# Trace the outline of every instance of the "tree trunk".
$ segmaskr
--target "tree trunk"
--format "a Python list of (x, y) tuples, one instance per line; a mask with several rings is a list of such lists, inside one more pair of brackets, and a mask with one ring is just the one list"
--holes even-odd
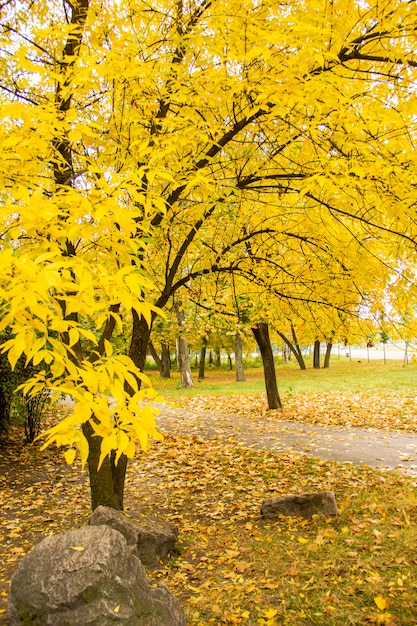
[(289, 340), (283, 335), (282, 334), (283, 340), (283, 362), (287, 364), (290, 360), (292, 346), (289, 345)]
[(162, 368), (161, 377), (166, 379), (170, 378), (171, 363), (170, 356), (170, 351), (169, 346), (166, 342), (161, 342), (161, 351), (162, 349), (161, 356)]
[[(181, 387), (185, 388), (194, 387), (193, 377), (192, 376), (189, 357), (187, 340), (180, 335), (177, 340), (177, 362), (181, 377)], [(180, 307), (180, 303), (174, 303), (174, 309), (180, 329), (183, 325), (184, 319), (184, 312)]]
[(203, 341), (203, 344), (200, 352), (199, 367), (198, 380), (203, 380), (205, 377), (205, 368), (206, 352), (208, 340), (205, 336), (202, 341)]
[(313, 368), (316, 369), (320, 369), (320, 342), (319, 340), (315, 340), (314, 344), (313, 359)]
[(177, 342), (177, 353), (178, 365), (181, 377), (181, 387), (185, 388), (194, 387), (194, 384), (190, 366), (187, 340), (182, 337), (178, 337)]
[(306, 365), (300, 348), (298, 344), (293, 345), (286, 335), (278, 331), (276, 331), (290, 351), (293, 353), (301, 370), (306, 370)]
[(233, 362), (231, 354), (228, 352), (227, 354), (228, 356), (229, 370), (232, 370), (233, 368)]
[[(136, 311), (132, 311), (133, 322), (131, 340), (129, 351), (129, 356), (137, 367), (142, 371), (144, 369), (150, 336), (151, 330), (143, 316), (139, 316)], [(140, 381), (138, 381), (139, 386), (140, 388)]]
[(123, 510), (124, 489), (127, 466), (127, 457), (122, 454), (117, 465), (115, 463), (115, 455), (112, 454), (106, 457), (98, 470), (98, 466), (100, 455), (100, 449), (102, 438), (94, 435), (93, 426), (88, 422), (82, 425), (82, 430), (88, 442), (89, 446), (88, 466), (89, 472), (91, 499), (91, 503), (93, 512), (99, 505), (107, 506), (117, 510)]
[(162, 378), (163, 366), (162, 360), (159, 356), (154, 346), (153, 342), (150, 339), (148, 345), (149, 351), (157, 366), (160, 375)]
[(221, 366), (221, 354), (220, 347), (216, 347), (215, 349), (216, 359), (216, 366), (219, 367)]
[(263, 363), (265, 383), (269, 409), (273, 409), (282, 408), (282, 404), (279, 396), (274, 359), (269, 334), (269, 329), (267, 323), (260, 323), (255, 327), (251, 329), (259, 347), (261, 354)]
[(330, 359), (332, 347), (333, 346), (332, 341), (328, 341), (326, 345), (326, 352), (325, 354), (323, 368), (329, 368), (330, 363)]
[(241, 332), (237, 332), (235, 336), (235, 360), (236, 382), (245, 382), (245, 377), (243, 363), (243, 350), (242, 337), (240, 333)]

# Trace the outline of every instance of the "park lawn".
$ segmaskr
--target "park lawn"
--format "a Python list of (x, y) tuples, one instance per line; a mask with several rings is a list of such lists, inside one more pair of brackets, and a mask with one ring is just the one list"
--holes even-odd
[[(184, 604), (189, 626), (203, 626), (207, 624), (331, 625), (364, 624), (416, 624), (417, 606), (417, 558), (415, 551), (417, 536), (417, 493), (415, 480), (396, 473), (308, 458), (295, 454), (277, 454), (249, 449), (217, 441), (203, 442), (197, 438), (183, 439), (168, 437), (164, 445), (154, 446), (148, 455), (134, 462), (138, 471), (131, 472), (129, 480), (130, 514), (158, 511), (159, 515), (179, 526), (181, 553), (152, 575), (153, 580), (164, 582)], [(338, 519), (317, 519), (310, 522), (295, 518), (283, 518), (273, 522), (260, 519), (260, 507), (263, 499), (287, 494), (330, 489), (335, 492), (340, 512)], [(149, 491), (146, 486), (149, 479), (153, 481), (153, 491)]]
[[(322, 392), (378, 392), (387, 390), (417, 392), (417, 364), (413, 363), (404, 367), (403, 362), (394, 360), (385, 362), (381, 360), (368, 362), (333, 358), (329, 368), (316, 370), (311, 367), (311, 363), (307, 360), (308, 370), (301, 371), (294, 361), (284, 364), (277, 360), (276, 367), (278, 387), (283, 398), (297, 392), (317, 393)], [(182, 389), (180, 385), (180, 374), (173, 368), (170, 379), (162, 379), (154, 368), (145, 370), (154, 385), (163, 395), (173, 399), (203, 395), (255, 394), (265, 391), (262, 366), (245, 368), (246, 382), (240, 383), (235, 382), (235, 371), (224, 368), (221, 369), (206, 367), (205, 378), (198, 382), (198, 372), (193, 371), (195, 386), (189, 389)]]
[[(176, 523), (180, 532), (180, 552), (150, 575), (155, 582), (164, 582), (184, 604), (189, 626), (212, 624), (273, 625), (405, 625), (417, 623), (417, 483), (414, 477), (386, 471), (308, 458), (292, 452), (276, 453), (241, 447), (233, 441), (215, 439), (205, 442), (197, 437), (166, 437), (164, 444), (153, 444), (147, 454), (139, 454), (129, 468), (126, 489), (126, 512), (132, 516), (148, 513)], [(17, 430), (10, 448), (3, 443), (0, 458), (0, 494), (3, 516), (0, 522), (0, 619), (5, 618), (9, 579), (23, 556), (44, 537), (84, 524), (90, 511), (87, 475), (76, 465), (68, 467), (59, 451), (51, 449), (41, 453), (38, 446), (25, 446)], [(334, 419), (342, 399), (350, 404), (346, 413), (393, 430), (413, 421), (416, 368), (398, 366), (359, 368), (359, 363), (350, 377), (342, 367), (334, 380), (345, 386), (344, 390), (313, 386), (303, 390), (293, 388), (283, 396), (285, 409), (278, 414), (305, 421)], [(341, 515), (333, 520), (317, 519), (310, 522), (292, 518), (264, 522), (259, 515), (263, 498), (326, 489), (334, 490)], [(225, 392), (225, 373), (219, 394), (189, 397), (178, 390), (171, 397), (193, 411), (237, 410), (261, 422), (265, 409), (265, 394), (250, 387), (250, 394), (240, 394), (233, 403)], [(400, 422), (388, 418), (400, 404), (404, 408)], [(313, 373), (318, 381), (329, 380), (331, 369)], [(368, 399), (364, 412), (360, 413), (364, 398)], [(301, 374), (293, 368), (294, 381)], [(365, 385), (358, 391), (359, 380)]]
[(268, 411), (262, 368), (253, 368), (246, 371), (246, 383), (235, 383), (235, 373), (227, 370), (208, 370), (205, 379), (189, 389), (181, 389), (178, 372), (173, 371), (171, 379), (161, 379), (154, 371), (148, 372), (154, 386), (160, 389), (165, 398), (185, 410), (229, 415), (234, 414), (250, 417), (254, 420), (261, 420), (266, 414), (277, 419), (322, 425), (417, 432), (417, 365), (403, 366), (402, 362), (352, 362), (335, 359), (329, 369), (301, 371), (294, 363), (277, 365), (277, 376), (283, 409), (276, 411)]

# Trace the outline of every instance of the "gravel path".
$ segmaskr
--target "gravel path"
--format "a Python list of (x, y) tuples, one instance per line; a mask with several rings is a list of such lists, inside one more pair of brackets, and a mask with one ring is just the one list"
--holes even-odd
[(157, 419), (161, 431), (178, 435), (194, 435), (205, 439), (215, 437), (258, 449), (267, 449), (275, 451), (294, 451), (326, 460), (332, 460), (400, 470), (417, 476), (417, 434), (379, 431), (375, 429), (344, 428), (303, 424), (298, 422), (282, 421), (268, 417), (256, 422), (248, 418), (225, 415), (218, 415), (186, 411), (161, 405), (161, 412)]

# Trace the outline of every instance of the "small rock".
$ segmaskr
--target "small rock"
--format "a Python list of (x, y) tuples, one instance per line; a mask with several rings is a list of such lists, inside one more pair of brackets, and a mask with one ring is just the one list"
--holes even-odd
[(266, 499), (261, 506), (261, 516), (268, 519), (275, 518), (281, 515), (286, 516), (295, 516), (310, 519), (315, 515), (320, 515), (326, 517), (333, 517), (338, 516), (338, 511), (336, 502), (334, 492), (330, 491), (324, 491), (307, 494), (292, 495), (276, 498)]
[(106, 525), (120, 532), (125, 538), (133, 554), (137, 557), (148, 567), (157, 567), (162, 560), (175, 551), (175, 547), (178, 537), (178, 530), (175, 526), (157, 518), (151, 517), (145, 517), (140, 520), (127, 517), (123, 512), (104, 506), (97, 507), (89, 518), (88, 524), (93, 526), (100, 525)]

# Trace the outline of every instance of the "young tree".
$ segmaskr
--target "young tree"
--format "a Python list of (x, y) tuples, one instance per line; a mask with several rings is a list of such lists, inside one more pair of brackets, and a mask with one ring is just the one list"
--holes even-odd
[[(147, 380), (129, 358), (113, 352), (111, 338), (116, 325), (122, 326), (122, 310), (127, 308), (150, 322), (155, 309), (143, 299), (143, 294), (150, 286), (139, 261), (144, 245), (140, 235), (142, 210), (127, 203), (127, 181), (108, 166), (91, 168), (91, 152), (74, 149), (80, 129), (74, 130), (81, 101), (86, 111), (93, 96), (91, 82), (83, 76), (83, 40), (90, 32), (87, 0), (52, 4), (51, 16), (61, 27), (58, 31), (47, 23), (48, 11), (43, 7), (12, 2), (2, 6), (10, 21), (3, 22), (3, 54), (13, 57), (3, 90), (0, 113), (2, 120), (1, 155), (5, 165), (1, 173), (1, 193), (2, 199), (0, 265), (1, 329), (9, 328), (13, 336), (2, 345), (13, 368), (22, 355), (35, 366), (44, 363), (49, 366), (26, 383), (25, 392), (33, 394), (46, 387), (54, 394), (53, 399), (65, 392), (75, 400), (74, 413), (46, 432), (46, 445), (68, 446), (64, 456), (70, 464), (79, 450), (83, 465), (88, 462), (93, 509), (100, 504), (123, 509), (124, 482), (127, 460), (134, 455), (136, 441), (146, 450), (149, 435), (160, 439), (151, 407), (138, 405), (147, 397), (147, 391), (140, 391), (138, 382)], [(94, 142), (96, 125), (91, 121), (82, 131)], [(37, 65), (30, 53), (35, 50), (41, 62)], [(31, 28), (37, 31), (36, 41), (30, 40)], [(12, 90), (16, 100), (9, 101)]]

